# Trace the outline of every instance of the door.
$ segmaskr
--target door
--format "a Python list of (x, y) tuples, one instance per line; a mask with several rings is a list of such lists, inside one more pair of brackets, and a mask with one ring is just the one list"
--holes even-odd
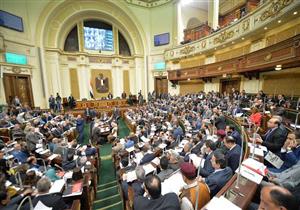
[(4, 74), (3, 77), (4, 84), (4, 88), (6, 99), (7, 104), (11, 104), (12, 100), (15, 96), (18, 96), (23, 106), (27, 105), (31, 107), (35, 107), (34, 106), (31, 83), (29, 75), (7, 74)]
[(221, 93), (224, 93), (226, 91), (227, 93), (231, 93), (232, 92), (232, 88), (234, 88), (236, 90), (240, 91), (240, 79), (231, 79), (229, 80), (221, 80)]
[(161, 94), (168, 94), (168, 81), (166, 77), (156, 77), (155, 80), (155, 90), (158, 96)]

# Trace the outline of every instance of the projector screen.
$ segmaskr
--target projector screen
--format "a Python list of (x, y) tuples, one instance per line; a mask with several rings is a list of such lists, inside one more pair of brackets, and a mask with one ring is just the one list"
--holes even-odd
[(90, 50), (98, 50), (109, 51), (113, 51), (113, 34), (112, 30), (108, 30), (96, 28), (84, 27), (84, 43), (85, 49)]

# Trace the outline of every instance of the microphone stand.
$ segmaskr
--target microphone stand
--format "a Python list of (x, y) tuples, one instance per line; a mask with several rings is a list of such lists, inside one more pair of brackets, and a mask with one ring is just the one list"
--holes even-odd
[(196, 181), (197, 181), (197, 185), (196, 198), (195, 210), (198, 210), (198, 206), (199, 196), (199, 189), (198, 182), (198, 178), (200, 174), (201, 167), (203, 159), (202, 157), (200, 163), (200, 164), (198, 169)]
[(239, 163), (238, 174), (236, 183), (235, 188), (238, 189), (239, 187), (240, 178), (241, 174), (240, 176), (241, 166), (243, 154), (244, 138), (244, 126), (241, 126), (241, 131), (242, 137), (241, 135), (242, 139), (241, 137), (242, 140), (241, 145), (241, 151)]
[(31, 210), (35, 209), (33, 207), (32, 200), (30, 195), (29, 195), (24, 198), (23, 199), (19, 205), (17, 209), (18, 210), (20, 210), (25, 201), (28, 199), (29, 203), (29, 209)]
[(298, 98), (297, 105), (296, 106), (296, 110), (299, 110), (300, 100), (300, 98)]

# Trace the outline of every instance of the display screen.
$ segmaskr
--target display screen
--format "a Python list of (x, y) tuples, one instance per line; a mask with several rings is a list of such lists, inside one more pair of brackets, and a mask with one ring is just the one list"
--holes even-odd
[(0, 10), (0, 26), (1, 26), (15, 30), (22, 32), (23, 32), (23, 23), (22, 18), (9, 13), (4, 11)]
[(90, 50), (95, 50), (112, 51), (114, 50), (113, 43), (113, 34), (112, 30), (100, 29), (98, 28), (84, 27), (84, 43), (85, 49)]
[(158, 46), (165, 45), (169, 44), (169, 33), (165, 33), (163, 34), (155, 35), (154, 38), (154, 46)]
[(24, 55), (12, 53), (7, 52), (6, 54), (5, 52), (5, 59), (7, 63), (19, 64), (26, 65), (27, 63), (27, 57)]

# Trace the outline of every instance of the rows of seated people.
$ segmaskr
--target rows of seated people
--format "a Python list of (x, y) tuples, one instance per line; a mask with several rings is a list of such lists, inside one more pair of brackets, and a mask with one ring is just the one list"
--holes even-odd
[[(298, 181), (298, 167), (300, 156), (299, 132), (289, 132), (282, 124), (282, 117), (278, 115), (278, 110), (283, 104), (279, 100), (275, 100), (270, 104), (263, 104), (267, 97), (262, 91), (251, 99), (246, 94), (233, 90), (229, 97), (220, 97), (220, 94), (214, 92), (194, 94), (183, 96), (169, 96), (162, 98), (154, 98), (145, 105), (128, 110), (125, 114), (125, 120), (133, 132), (124, 139), (116, 139), (113, 143), (112, 153), (127, 209), (201, 209), (219, 192), (232, 177), (239, 166), (240, 157), (244, 155), (242, 148), (243, 139), (237, 126), (226, 122), (225, 114), (236, 118), (237, 113), (245, 116), (243, 120), (249, 128), (249, 131), (259, 128), (258, 120), (253, 115), (257, 113), (262, 114), (263, 109), (269, 110), (271, 115), (268, 121), (266, 131), (260, 136), (256, 134), (255, 138), (250, 140), (256, 145), (260, 144), (266, 148), (265, 154), (270, 151), (281, 158), (284, 163), (279, 169), (265, 160), (264, 163), (270, 171), (264, 179), (263, 186), (275, 183), (282, 187), (268, 186), (262, 192), (262, 196), (270, 196), (270, 192), (277, 191), (279, 196), (271, 199), (273, 205), (282, 209), (294, 209), (298, 205), (291, 193), (297, 191)], [(260, 209), (268, 209), (265, 202), (260, 202)], [(286, 203), (281, 200), (284, 196), (290, 202)], [(254, 202), (251, 207), (257, 207)], [(241, 101), (242, 97), (248, 100)], [(246, 108), (242, 108), (242, 103)]]
[[(5, 130), (10, 135), (1, 136), (0, 149), (0, 209), (16, 209), (23, 199), (28, 196), (32, 199), (33, 208), (39, 203), (54, 209), (66, 209), (72, 207), (72, 200), (68, 199), (73, 192), (73, 186), (76, 192), (82, 192), (84, 174), (90, 171), (94, 170), (94, 164), (97, 153), (97, 149), (90, 144), (84, 145), (78, 143), (76, 139), (80, 138), (80, 134), (83, 125), (81, 116), (75, 117), (71, 114), (59, 115), (52, 113), (28, 110), (20, 107), (9, 109), (4, 109), (1, 114), (1, 131)], [(27, 199), (22, 205), (21, 209), (30, 209), (30, 203)], [(74, 186), (79, 187), (76, 190)], [(67, 192), (70, 187), (71, 191)]]

